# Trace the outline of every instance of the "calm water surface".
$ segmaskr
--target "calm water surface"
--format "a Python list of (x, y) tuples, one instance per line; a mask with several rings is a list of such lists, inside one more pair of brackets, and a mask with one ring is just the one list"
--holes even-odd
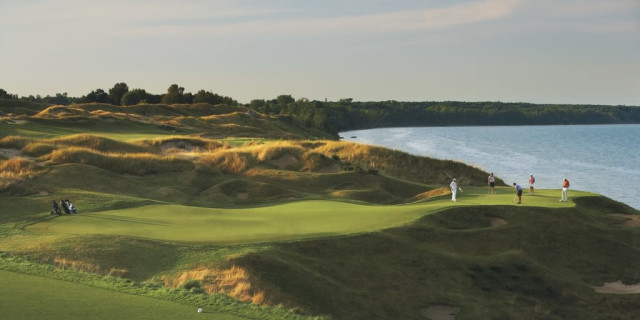
[(569, 126), (505, 126), (483, 127), (436, 127), (390, 128), (350, 131), (340, 133), (345, 140), (384, 146), (414, 154), (442, 159), (459, 160), (495, 174), (509, 184), (513, 182), (526, 186), (529, 174), (533, 173), (536, 178), (536, 187), (548, 189), (559, 189), (564, 176), (571, 181), (571, 188), (598, 193), (640, 209), (640, 125), (573, 125)]

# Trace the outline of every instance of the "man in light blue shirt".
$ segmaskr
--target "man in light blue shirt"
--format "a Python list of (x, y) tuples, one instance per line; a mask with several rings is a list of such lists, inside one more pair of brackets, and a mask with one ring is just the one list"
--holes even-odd
[(522, 187), (514, 182), (513, 185), (515, 189), (518, 200), (517, 204), (521, 204), (522, 188)]

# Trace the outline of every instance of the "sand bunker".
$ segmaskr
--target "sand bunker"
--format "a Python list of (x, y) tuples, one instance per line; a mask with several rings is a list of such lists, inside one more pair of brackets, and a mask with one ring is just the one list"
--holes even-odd
[(316, 172), (321, 173), (336, 173), (340, 172), (340, 166), (337, 164), (333, 164), (331, 165), (323, 166), (323, 167), (316, 171)]
[(275, 166), (279, 169), (284, 169), (288, 167), (297, 166), (299, 163), (298, 159), (292, 155), (288, 154), (277, 159), (271, 160), (270, 163), (271, 164)]
[(248, 199), (249, 195), (249, 193), (247, 192), (240, 192), (238, 193), (237, 194), (237, 198), (240, 199), (244, 200)]
[(427, 319), (434, 320), (454, 320), (456, 316), (460, 311), (460, 308), (456, 307), (447, 306), (439, 305), (434, 305), (421, 310), (421, 315)]
[(618, 217), (628, 219), (619, 225), (629, 227), (640, 227), (640, 215), (634, 215), (617, 213), (615, 214), (607, 214), (610, 216)]
[(20, 155), (20, 151), (16, 149), (4, 148), (0, 148), (0, 155), (10, 159), (11, 158), (17, 157)]
[(507, 221), (503, 219), (499, 218), (492, 218), (490, 219), (491, 227), (497, 227), (508, 224), (507, 223)]
[(26, 120), (12, 119), (8, 119), (4, 121), (8, 124), (23, 124), (27, 122)]
[(594, 286), (595, 291), (602, 293), (617, 294), (640, 294), (640, 283), (632, 285), (626, 285), (619, 281), (614, 282), (609, 282), (605, 283), (601, 286)]

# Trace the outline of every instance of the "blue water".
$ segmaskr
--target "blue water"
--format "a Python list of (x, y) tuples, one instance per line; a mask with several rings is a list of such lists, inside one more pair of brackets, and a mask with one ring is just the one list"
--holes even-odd
[(536, 179), (536, 187), (547, 189), (559, 189), (564, 176), (571, 181), (571, 189), (588, 191), (601, 194), (640, 209), (640, 125), (571, 125), (569, 126), (504, 126), (482, 127), (432, 127), (390, 128), (350, 131), (340, 133), (345, 140), (377, 145), (399, 150), (414, 154), (441, 159), (457, 160), (480, 168), (496, 175), (508, 183), (516, 182), (525, 186), (531, 172)]

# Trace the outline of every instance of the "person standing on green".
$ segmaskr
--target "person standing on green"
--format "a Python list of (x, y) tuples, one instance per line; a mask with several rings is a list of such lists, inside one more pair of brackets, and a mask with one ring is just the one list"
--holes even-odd
[(534, 187), (535, 179), (532, 173), (531, 172), (528, 182), (530, 193), (530, 195), (533, 195), (534, 193)]
[(450, 182), (450, 186), (452, 197), (452, 201), (455, 202), (458, 200), (456, 198), (458, 186), (457, 185), (456, 180), (454, 177), (451, 183)]
[(488, 177), (488, 184), (490, 187), (490, 194), (495, 194), (495, 189), (494, 191), (495, 185), (495, 178), (493, 173), (492, 171)]
[(562, 184), (562, 196), (560, 202), (564, 202), (568, 201), (568, 189), (570, 185), (570, 183), (568, 179), (564, 178)]

